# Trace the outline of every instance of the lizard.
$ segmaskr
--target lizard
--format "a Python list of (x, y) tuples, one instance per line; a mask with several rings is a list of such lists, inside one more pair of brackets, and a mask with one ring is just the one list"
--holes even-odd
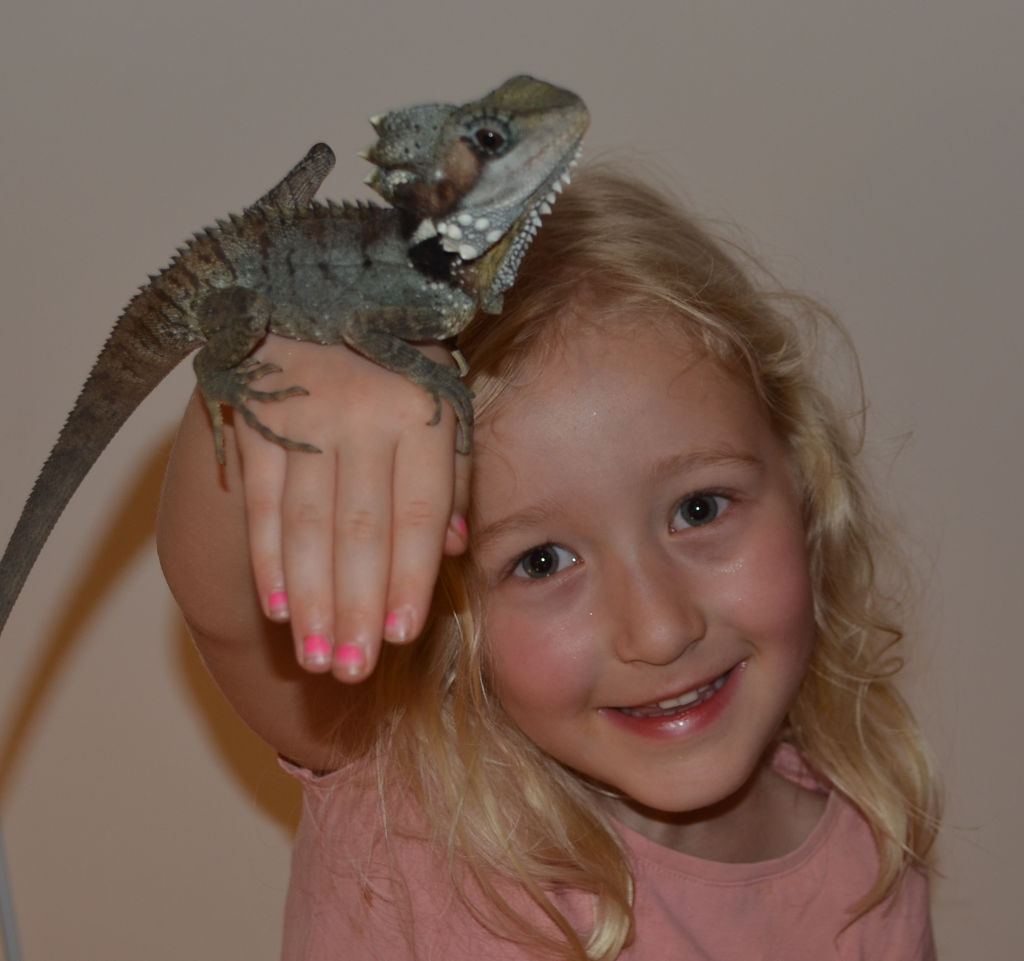
[(0, 561), (0, 632), (51, 530), (89, 470), (133, 410), (182, 359), (193, 352), (197, 384), (212, 418), (216, 457), (224, 464), (223, 407), (230, 406), (268, 440), (290, 449), (317, 452), (316, 446), (274, 433), (258, 419), (249, 401), (271, 402), (306, 393), (300, 385), (268, 393), (252, 384), (278, 368), (254, 357), (267, 333), (324, 344), (341, 343), (423, 387), (435, 400), (434, 424), (440, 419), (442, 399), (451, 404), (458, 423), (457, 450), (466, 454), (471, 446), (472, 397), (456, 369), (428, 359), (413, 342), (452, 340), (480, 310), (496, 314), (542, 218), (568, 179), (590, 119), (586, 106), (575, 93), (523, 74), (513, 77), (480, 99), (464, 104), (424, 103), (371, 118), (378, 140), (362, 155), (375, 166), (366, 181), (389, 205), (313, 200), (335, 162), (329, 146), (317, 143), (278, 184), (248, 207), (194, 234), (130, 301), (112, 329), (32, 489)]

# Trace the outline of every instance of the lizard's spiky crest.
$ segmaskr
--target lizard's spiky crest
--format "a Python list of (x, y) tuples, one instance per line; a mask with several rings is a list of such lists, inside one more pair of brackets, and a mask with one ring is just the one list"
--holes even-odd
[[(348, 239), (387, 236), (407, 255), (409, 226), (422, 219), (421, 206), (426, 203), (434, 217), (471, 215), (473, 227), (486, 217), (492, 231), (506, 206), (515, 210), (505, 227), (532, 238), (534, 223), (520, 217), (540, 183), (562, 166), (564, 153), (578, 140), (587, 124), (586, 108), (575, 94), (525, 76), (511, 80), (480, 100), (461, 108), (430, 104), (378, 118), (382, 141), (374, 156), (381, 167), (379, 191), (398, 211), (369, 204), (315, 203), (312, 198), (335, 163), (333, 151), (317, 143), (281, 181), (240, 214), (235, 212), (196, 233), (176, 250), (169, 264), (133, 297), (113, 329), (31, 493), (0, 562), (0, 631), (53, 525), (90, 467), (132, 411), (182, 358), (200, 346), (209, 349), (213, 334), (232, 324), (252, 324), (270, 298), (245, 287), (240, 261), (258, 262), (277, 241), (276, 230), (292, 224), (318, 227), (305, 241), (322, 242), (329, 234), (319, 222), (351, 222), (355, 230), (333, 235)], [(383, 316), (404, 317), (416, 340), (452, 336), (469, 320), (478, 304), (493, 308), (495, 283), (509, 285), (509, 271), (469, 269), (444, 274), (433, 261), (425, 274), (415, 263), (404, 262), (432, 306), (400, 309), (384, 305)], [(527, 154), (503, 172), (494, 154), (485, 156), (466, 142), (467, 129), (447, 126), (487, 116), (500, 116), (514, 136), (513, 148), (528, 140)], [(400, 370), (435, 391), (437, 374), (416, 367), (423, 355), (402, 340), (403, 333), (384, 330), (391, 352), (404, 358), (400, 366), (392, 358), (391, 369)], [(405, 147), (396, 141), (400, 117), (426, 123), (437, 137)], [(456, 407), (466, 438), (473, 419), (468, 393), (447, 384), (444, 395)], [(546, 158), (532, 171), (534, 148)], [(285, 327), (272, 328), (289, 336), (304, 336)], [(240, 305), (246, 309), (235, 315), (223, 311)], [(438, 158), (443, 172), (441, 189), (437, 183)], [(351, 330), (345, 340), (360, 349)], [(407, 319), (419, 311), (419, 327)], [(523, 174), (513, 167), (517, 162), (529, 170)], [(500, 263), (519, 263), (504, 254)], [(387, 366), (387, 356), (373, 357)]]

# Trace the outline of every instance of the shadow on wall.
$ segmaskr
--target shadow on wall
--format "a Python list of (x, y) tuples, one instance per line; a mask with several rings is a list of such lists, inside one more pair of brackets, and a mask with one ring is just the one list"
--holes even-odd
[[(24, 752), (31, 745), (33, 729), (45, 714), (48, 701), (81, 634), (103, 600), (142, 551), (153, 550), (155, 522), (165, 469), (172, 441), (166, 438), (147, 456), (142, 457), (134, 478), (125, 481), (122, 502), (83, 568), (69, 600), (59, 612), (56, 627), (41, 645), (39, 658), (10, 714), (12, 719), (5, 738), (0, 744), (0, 805), (4, 801), (14, 781)], [(240, 721), (206, 672), (183, 625), (178, 618), (176, 657), (179, 667), (177, 682), (185, 689), (188, 700), (203, 719), (214, 751), (262, 812), (290, 834), (295, 830), (300, 809), (300, 790), (288, 778), (273, 776), (273, 752)]]

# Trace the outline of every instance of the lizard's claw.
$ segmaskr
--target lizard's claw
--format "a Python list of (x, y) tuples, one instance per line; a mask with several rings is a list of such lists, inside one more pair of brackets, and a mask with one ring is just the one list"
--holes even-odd
[(455, 369), (437, 363), (432, 369), (429, 376), (420, 376), (413, 379), (430, 393), (435, 402), (435, 412), (428, 424), (436, 425), (441, 419), (441, 398), (447, 400), (452, 406), (458, 425), (457, 452), (465, 454), (471, 450), (473, 425), (472, 391), (459, 379), (459, 372)]
[(262, 422), (248, 406), (249, 401), (270, 402), (282, 401), (290, 397), (307, 395), (309, 391), (298, 385), (275, 391), (261, 391), (248, 386), (254, 381), (268, 374), (280, 372), (281, 368), (273, 364), (262, 364), (251, 358), (234, 367), (221, 370), (212, 370), (208, 367), (197, 368), (200, 388), (212, 420), (217, 459), (220, 464), (225, 464), (222, 405), (229, 405), (239, 412), (248, 424), (265, 438), (289, 450), (319, 453), (320, 449), (314, 445), (290, 439), (278, 434)]
[[(305, 442), (295, 441), (278, 434), (260, 421), (248, 406), (244, 404), (236, 408), (242, 415), (247, 424), (268, 440), (278, 444), (286, 449), (311, 453), (320, 453), (321, 449), (316, 446)], [(262, 392), (252, 392), (253, 399), (262, 400), (278, 400), (291, 396), (307, 395), (308, 391), (300, 387), (293, 387), (283, 391), (274, 392), (269, 394)]]
[(246, 383), (250, 383), (270, 374), (282, 372), (282, 368), (276, 364), (272, 363), (262, 363), (256, 358), (250, 357), (245, 360), (235, 368), (238, 373), (242, 375)]

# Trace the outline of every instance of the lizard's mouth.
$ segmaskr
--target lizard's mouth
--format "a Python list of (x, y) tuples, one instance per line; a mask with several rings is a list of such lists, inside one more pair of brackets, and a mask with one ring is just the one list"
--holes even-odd
[(501, 308), (503, 293), (513, 285), (521, 263), (542, 224), (542, 217), (551, 212), (565, 186), (570, 183), (573, 169), (577, 166), (580, 149), (579, 145), (563, 169), (535, 193), (535, 198), (510, 228), (477, 262), (476, 288), (482, 293), (481, 305), (484, 311), (497, 314)]
[(479, 210), (474, 213), (462, 212), (436, 219), (428, 218), (422, 220), (412, 237), (412, 243), (416, 244), (437, 237), (443, 250), (456, 255), (464, 262), (474, 261), (497, 247), (499, 262), (505, 259), (505, 250), (521, 246), (524, 253), (542, 225), (542, 218), (551, 212), (565, 186), (570, 183), (572, 171), (577, 165), (580, 151), (578, 147), (573, 158), (549, 181), (540, 186), (523, 207), (523, 211), (518, 218), (509, 218), (509, 205), (491, 210)]

